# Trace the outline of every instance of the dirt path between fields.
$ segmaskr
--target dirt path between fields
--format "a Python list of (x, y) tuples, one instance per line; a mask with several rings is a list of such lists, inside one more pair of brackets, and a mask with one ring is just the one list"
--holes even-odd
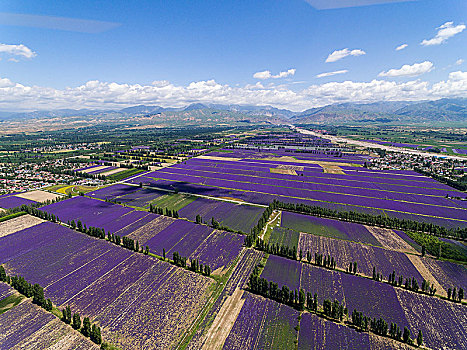
[(388, 249), (402, 252), (406, 252), (415, 254), (419, 254), (414, 248), (400, 237), (392, 230), (383, 228), (375, 227), (364, 225), (367, 230), (381, 243), (383, 247)]
[[(443, 287), (442, 287), (424, 264), (422, 260), (419, 256), (415, 256), (411, 254), (405, 254), (417, 269), (424, 279), (430, 283), (430, 287), (433, 282), (435, 289), (436, 287), (436, 294), (440, 295), (447, 296), (447, 294)], [(421, 288), (421, 283), (420, 286)]]
[(238, 316), (246, 299), (242, 299), (243, 293), (242, 289), (237, 288), (232, 295), (227, 298), (213, 322), (206, 337), (207, 340), (202, 348), (204, 350), (214, 350), (221, 349), (231, 330)]

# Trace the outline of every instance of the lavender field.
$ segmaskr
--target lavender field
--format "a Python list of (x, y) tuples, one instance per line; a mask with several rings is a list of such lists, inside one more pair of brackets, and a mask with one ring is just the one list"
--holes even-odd
[(0, 329), (2, 329), (0, 336), (0, 349), (52, 349), (56, 348), (73, 349), (99, 349), (99, 346), (93, 343), (78, 332), (63, 323), (59, 319), (28, 301), (24, 301), (8, 311), (0, 315)]
[(24, 198), (18, 197), (14, 195), (8, 195), (0, 197), (0, 208), (7, 209), (18, 207), (22, 205), (29, 205), (37, 203), (35, 201)]
[(238, 204), (234, 203), (203, 198), (199, 198), (197, 199), (180, 210), (179, 211), (179, 215), (195, 222), (196, 215), (200, 215), (207, 223), (213, 218), (223, 225), (235, 230), (239, 230), (245, 232), (249, 232), (253, 226), (255, 226), (260, 216), (262, 215), (264, 208), (255, 206)]
[(232, 329), (229, 334), (222, 348), (228, 350), (243, 348), (254, 349), (288, 349), (293, 348), (296, 337), (296, 332), (294, 329), (298, 324), (298, 317), (299, 313), (293, 309), (270, 300), (248, 293), (244, 294), (244, 303)]
[[(271, 173), (270, 169), (279, 166), (296, 166), (302, 161), (288, 162), (259, 159), (241, 158), (237, 161), (231, 161), (232, 154), (227, 153), (226, 161), (207, 159), (191, 159), (186, 162), (146, 174), (142, 177), (134, 179), (133, 183), (141, 182), (160, 188), (176, 188), (181, 191), (218, 197), (231, 197), (259, 204), (267, 204), (268, 196), (276, 196), (286, 202), (305, 201), (312, 205), (316, 203), (323, 205), (344, 205), (348, 210), (367, 211), (371, 209), (384, 210), (386, 214), (397, 217), (401, 215), (423, 215), (427, 221), (440, 222), (452, 227), (453, 221), (462, 226), (467, 226), (466, 204), (461, 201), (445, 198), (446, 195), (465, 198), (466, 194), (413, 172), (380, 172), (364, 169), (360, 170), (353, 166), (341, 166), (346, 174), (335, 174), (321, 173), (314, 166), (299, 176), (283, 174)], [(257, 198), (256, 194), (261, 194), (264, 198)], [(305, 169), (307, 163), (299, 165)]]
[[(467, 203), (457, 198), (467, 198), (467, 194), (412, 170), (371, 170), (366, 167), (375, 155), (357, 153), (318, 137), (294, 132), (274, 133), (263, 129), (237, 136), (222, 132), (219, 137), (223, 145), (212, 152), (183, 136), (169, 146), (178, 147), (170, 153), (135, 143), (125, 151), (110, 151), (105, 155), (131, 156), (135, 166), (149, 170), (126, 181), (114, 182), (96, 176), (114, 167), (99, 169), (96, 164), (82, 169), (88, 176), (81, 180), (97, 183), (100, 189), (40, 207), (41, 211), (56, 216), (58, 223), (34, 210), (5, 223), (9, 234), (0, 235), (0, 264), (9, 276), (22, 276), (28, 283), (40, 285), (57, 310), (67, 307), (100, 327), (104, 341), (120, 349), (366, 349), (409, 349), (413, 346), (378, 334), (374, 325), (370, 331), (361, 331), (351, 322), (354, 309), (373, 319), (382, 318), (388, 325), (394, 323), (409, 330), (414, 341), (420, 329), (423, 333), (423, 347), (429, 349), (467, 349), (466, 306), (467, 268), (456, 260), (437, 259), (433, 250), (435, 230), (402, 231), (374, 225), (369, 219), (363, 224), (299, 214), (300, 208), (270, 205), (274, 200), (290, 203), (314, 205), (338, 211), (359, 211), (369, 214), (421, 221), (452, 228), (467, 227)], [(0, 349), (95, 349), (100, 348), (60, 319), (24, 298), (22, 302), (0, 315)], [(69, 222), (78, 220), (87, 227), (102, 228), (108, 236), (96, 238), (73, 229)], [(417, 281), (418, 289), (391, 285), (385, 281), (393, 273), (404, 280)], [(325, 300), (337, 301), (348, 311), (340, 318), (326, 311)], [(0, 208), (15, 207), (22, 199), (12, 194), (0, 195)], [(440, 238), (460, 254), (466, 254), (465, 243), (450, 238)], [(10, 285), (0, 282), (0, 302), (13, 294), (16, 278)], [(326, 268), (316, 262), (315, 254), (333, 258), (335, 268)], [(421, 294), (422, 280), (427, 280), (437, 288), (435, 295)], [(171, 210), (160, 214), (149, 212), (150, 205)], [(251, 149), (228, 148), (232, 139)], [(455, 288), (457, 300), (447, 300), (447, 291)], [(317, 309), (305, 298), (317, 294)], [(275, 284), (280, 288), (287, 286), (293, 293), (276, 291)], [(37, 223), (31, 227), (27, 217), (37, 216)], [(191, 158), (194, 148), (207, 151)], [(382, 275), (382, 282), (372, 278), (373, 272)], [(356, 271), (348, 272), (350, 264)]]
[(369, 337), (367, 333), (361, 333), (347, 327), (333, 323), (333, 322), (324, 320), (310, 313), (305, 313), (300, 322), (300, 329), (298, 341), (298, 350), (325, 349), (371, 349)]
[(377, 246), (381, 246), (381, 244), (363, 225), (355, 223), (304, 215), (288, 212), (283, 212), (281, 218), (281, 227), (282, 227), (294, 230), (298, 232), (305, 232), (317, 235), (335, 238)]
[[(59, 225), (46, 222), (1, 238), (1, 255), (5, 269), (11, 274), (19, 274), (32, 283), (38, 283), (44, 286), (45, 296), (51, 298), (54, 304), (60, 307), (69, 306), (99, 323), (109, 339), (113, 339), (124, 349), (132, 349), (137, 336), (142, 347), (148, 342), (158, 344), (156, 347), (173, 347), (199, 311), (208, 296), (209, 286), (213, 283), (211, 279), (176, 267), (168, 263), (127, 250), (104, 241), (95, 239)], [(153, 338), (144, 340), (138, 336), (143, 328)], [(149, 319), (145, 316), (148, 309), (152, 310), (154, 316)], [(31, 329), (31, 334), (41, 327), (40, 323), (35, 322), (36, 328)], [(54, 317), (50, 314), (46, 313), (48, 323)], [(184, 315), (184, 323), (180, 323), (180, 312)], [(139, 329), (134, 329), (135, 322), (139, 325)], [(52, 253), (57, 259), (49, 259)]]

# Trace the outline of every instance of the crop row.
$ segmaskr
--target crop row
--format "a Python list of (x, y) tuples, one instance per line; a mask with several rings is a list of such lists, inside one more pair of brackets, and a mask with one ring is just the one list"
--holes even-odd
[(150, 257), (123, 249), (101, 240), (97, 240), (56, 224), (46, 222), (1, 238), (0, 239), (0, 257), (9, 274), (20, 274), (33, 283), (38, 283), (44, 286), (46, 297), (51, 298), (54, 303), (62, 307), (69, 305), (73, 310), (91, 318), (103, 328), (103, 336), (123, 348), (144, 347), (149, 345), (161, 348), (172, 348), (202, 307), (212, 280)]
[[(271, 255), (261, 276), (267, 280), (277, 282), (279, 288), (285, 285), (292, 289), (302, 289), (318, 295), (320, 303), (325, 299), (342, 301), (349, 311), (357, 310), (373, 318), (383, 318), (389, 323), (394, 322), (402, 328), (406, 326), (410, 328), (413, 334), (415, 330), (421, 329), (426, 340), (427, 346), (439, 346), (443, 344), (454, 344), (458, 347), (467, 341), (466, 333), (461, 334), (458, 329), (464, 327), (461, 314), (465, 306), (395, 288), (389, 285), (351, 275), (323, 269), (307, 264)], [(438, 341), (440, 332), (448, 333), (451, 337), (449, 343), (444, 340)], [(438, 321), (423, 325), (423, 318)], [(437, 310), (444, 310), (445, 315), (441, 315)], [(423, 307), (423, 313), (417, 312)]]

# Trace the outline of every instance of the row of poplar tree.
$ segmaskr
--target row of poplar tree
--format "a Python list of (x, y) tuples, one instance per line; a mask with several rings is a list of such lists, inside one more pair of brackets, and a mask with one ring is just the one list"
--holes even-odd
[[(45, 299), (43, 287), (38, 284), (31, 284), (23, 276), (11, 276), (7, 275), (4, 267), (0, 264), (0, 281), (9, 284), (21, 294), (28, 298), (32, 298), (33, 303), (43, 308), (47, 311), (52, 312), (53, 308), (53, 304), (49, 298)], [(95, 344), (101, 344), (102, 340), (100, 327), (91, 323), (88, 317), (85, 317), (81, 326), (81, 317), (77, 312), (71, 317), (71, 308), (68, 306), (62, 310), (62, 315), (61, 320), (67, 324), (71, 324), (74, 329), (80, 331), (85, 336), (90, 338)]]

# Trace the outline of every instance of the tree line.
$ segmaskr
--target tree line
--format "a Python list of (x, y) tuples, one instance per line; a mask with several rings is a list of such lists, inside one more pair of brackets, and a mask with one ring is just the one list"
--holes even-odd
[[(260, 268), (256, 266), (249, 278), (247, 285), (248, 291), (276, 301), (283, 304), (288, 305), (300, 311), (306, 310), (314, 313), (322, 317), (330, 318), (336, 321), (341, 322), (348, 318), (348, 309), (336, 299), (332, 301), (326, 298), (323, 302), (322, 308), (319, 307), (317, 293), (306, 292), (302, 289), (296, 290), (291, 290), (286, 284), (279, 288), (277, 283), (260, 277)], [(413, 345), (413, 341), (410, 337), (410, 330), (405, 326), (403, 335), (397, 324), (393, 323), (388, 328), (388, 323), (382, 318), (377, 319), (366, 316), (361, 312), (354, 310), (351, 315), (350, 324), (366, 332), (372, 332), (381, 336), (388, 337)], [(423, 343), (422, 331), (418, 332), (417, 342), (419, 346)]]
[(168, 217), (179, 218), (179, 214), (177, 210), (171, 210), (171, 209), (154, 206), (153, 204), (150, 204), (149, 211), (156, 214), (168, 216)]
[[(50, 299), (45, 297), (43, 287), (38, 284), (31, 284), (23, 276), (11, 276), (7, 275), (4, 267), (0, 264), (0, 281), (9, 284), (21, 294), (28, 298), (32, 298), (32, 302), (49, 312), (53, 312), (53, 305)], [(62, 310), (62, 315), (61, 320), (67, 324), (71, 324), (74, 329), (80, 331), (85, 336), (91, 339), (95, 344), (101, 344), (102, 342), (100, 327), (91, 323), (88, 317), (85, 317), (83, 323), (83, 327), (81, 327), (81, 319), (79, 314), (75, 313), (72, 319), (70, 306), (67, 306), (66, 308)]]
[(265, 210), (259, 220), (255, 227), (252, 228), (250, 232), (247, 236), (245, 240), (245, 246), (250, 247), (255, 243), (256, 239), (266, 225), (274, 209), (274, 208), (273, 204), (270, 204)]
[(449, 237), (457, 239), (467, 239), (467, 228), (448, 228), (430, 223), (398, 218), (359, 212), (355, 211), (342, 211), (304, 204), (298, 203), (286, 203), (275, 200), (269, 205), (274, 209), (279, 209), (320, 217), (334, 218), (345, 221), (359, 223), (393, 229), (397, 229), (425, 233), (429, 233), (435, 236), (444, 237)]
[[(360, 312), (355, 309), (354, 310), (351, 315), (351, 323), (356, 327), (364, 331), (370, 331), (381, 336), (389, 337), (395, 340), (409, 344), (414, 346), (414, 341), (411, 337), (410, 331), (405, 325), (403, 333), (400, 328), (396, 323), (392, 323), (388, 327), (388, 323), (382, 318), (377, 319), (366, 316), (361, 312)], [(423, 335), (421, 330), (419, 330), (417, 338), (417, 345), (421, 346), (423, 342)]]
[[(194, 259), (190, 260), (190, 266), (187, 266), (187, 261), (189, 260), (185, 257), (183, 257), (177, 252), (173, 252), (172, 260), (174, 265), (184, 268), (186, 268), (196, 273), (198, 273), (202, 274), (206, 276), (210, 276), (211, 274), (211, 268), (207, 265), (209, 264), (202, 265), (204, 264), (200, 264), (198, 259)], [(163, 249), (163, 257), (165, 261), (165, 249)]]
[[(259, 236), (256, 240), (255, 249), (263, 251), (266, 253), (281, 256), (289, 259), (316, 265), (317, 266), (335, 270), (337, 263), (337, 259), (330, 255), (326, 255), (315, 252), (313, 261), (311, 251), (306, 251), (306, 257), (303, 256), (302, 250), (300, 250), (298, 256), (295, 246), (291, 249), (289, 246), (276, 243), (274, 244), (265, 243)], [(432, 283), (423, 279), (421, 289), (418, 282), (414, 277), (410, 278), (405, 278), (401, 275), (397, 277), (395, 272), (393, 269), (386, 282), (394, 287), (400, 287), (418, 293), (434, 296), (437, 290)], [(464, 295), (464, 290), (459, 287), (458, 291), (449, 289), (448, 292), (448, 300), (456, 302), (461, 302)], [(358, 271), (357, 270), (358, 264), (354, 261), (349, 263), (349, 265), (346, 269), (345, 272), (350, 274), (357, 275)], [(382, 274), (377, 272), (375, 267), (373, 267), (372, 279), (379, 282), (384, 282)]]
[(94, 343), (98, 344), (102, 344), (102, 339), (100, 327), (94, 324), (91, 324), (89, 317), (85, 317), (81, 322), (81, 316), (77, 313), (72, 314), (70, 306), (66, 306), (66, 308), (62, 309), (62, 321), (72, 326), (76, 330), (81, 332), (85, 336), (91, 339)]

